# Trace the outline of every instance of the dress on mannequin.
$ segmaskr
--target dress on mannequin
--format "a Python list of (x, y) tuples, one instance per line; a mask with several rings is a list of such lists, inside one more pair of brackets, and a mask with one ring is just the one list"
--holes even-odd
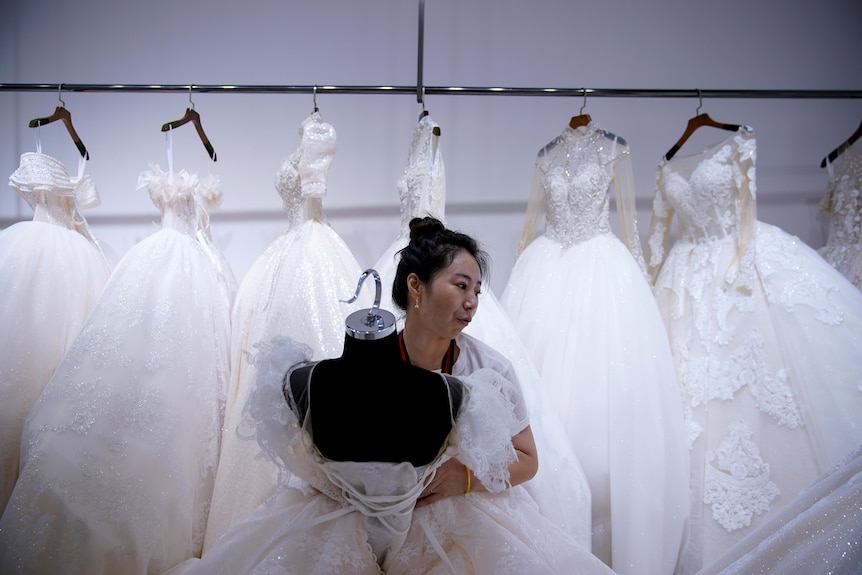
[(858, 288), (862, 289), (862, 151), (852, 146), (847, 148), (832, 162), (827, 161), (829, 181), (825, 195), (821, 203), (821, 209), (831, 215), (827, 243), (817, 251)]
[(224, 403), (229, 375), (230, 301), (225, 297), (230, 281), (198, 239), (200, 212), (220, 202), (221, 193), (214, 178), (202, 180), (187, 172), (162, 171), (156, 165), (139, 177), (139, 189), (146, 189), (162, 216), (161, 228), (131, 248), (116, 266), (91, 314), (25, 421), (22, 443), (21, 474), (0, 524), (0, 571), (20, 573), (122, 573), (130, 575), (160, 573), (183, 560), (200, 554), (218, 455)]
[(78, 178), (70, 178), (64, 165), (54, 158), (38, 152), (22, 154), (19, 167), (10, 177), (10, 185), (34, 211), (33, 220), (17, 223), (0, 232), (0, 289), (4, 302), (0, 310), (0, 401), (0, 516), (18, 477), (21, 436), (25, 418), (78, 333), (110, 274), (110, 265), (92, 235), (80, 210), (99, 205), (98, 192), (89, 176), (83, 176), (83, 157)]
[[(569, 126), (538, 153), (519, 254), (501, 300), (539, 373), (546, 393), (587, 476), (592, 497), (592, 552), (619, 573), (673, 574), (687, 531), (689, 467), (679, 386), (665, 328), (646, 277), (634, 213), (634, 194), (630, 154), (626, 142), (591, 121), (576, 128)], [(610, 197), (614, 191), (624, 243), (611, 231), (609, 212)], [(545, 223), (544, 233), (536, 234), (543, 218)]]
[[(259, 572), (376, 575), (418, 575), (436, 573), (487, 575), (571, 573), (610, 574), (611, 570), (542, 515), (521, 486), (507, 487), (508, 467), (516, 455), (510, 439), (530, 423), (519, 387), (494, 369), (502, 359), (478, 341), (462, 334), (456, 340), (461, 352), (453, 367), (454, 374), (463, 358), (485, 366), (456, 378), (415, 367), (402, 359), (394, 316), (389, 312), (378, 338), (355, 338), (348, 330), (342, 357), (309, 364), (311, 349), (288, 338), (276, 337), (260, 349), (258, 381), (246, 405), (244, 421), (263, 449), (283, 470), (282, 477), (301, 477), (306, 486), (294, 488), (282, 483), (252, 515), (231, 528), (201, 560), (188, 560), (165, 575), (229, 574)], [(459, 458), (490, 491), (451, 496), (418, 509), (413, 506), (437, 468), (453, 456)]]
[[(528, 406), (533, 434), (541, 462), (537, 474), (523, 486), (537, 503), (542, 514), (548, 517), (588, 549), (590, 545), (590, 492), (583, 470), (542, 388), (539, 376), (510, 320), (489, 286), (483, 286), (479, 308), (465, 332), (490, 346), (508, 359), (515, 372), (508, 376), (518, 380)], [(424, 115), (414, 130), (406, 168), (398, 183), (401, 212), (401, 232), (375, 264), (383, 283), (384, 305), (392, 305), (391, 293), (400, 250), (407, 246), (409, 239), (409, 223), (412, 218), (430, 216), (444, 222), (445, 200), (445, 171), (435, 123), (429, 115)], [(400, 327), (404, 317), (397, 317)]]
[[(862, 354), (862, 293), (804, 242), (776, 227), (756, 220), (756, 137), (752, 129), (741, 125), (736, 132), (698, 153), (662, 161), (658, 167), (648, 257), (657, 302), (665, 321), (681, 381), (692, 463), (692, 535), (681, 562), (682, 572), (697, 572), (777, 513), (837, 461), (862, 442)], [(664, 256), (673, 215), (678, 215), (678, 237)]]
[(315, 359), (334, 358), (341, 353), (343, 344), (344, 318), (364, 304), (370, 304), (367, 294), (360, 294), (358, 301), (351, 304), (340, 302), (350, 295), (362, 270), (346, 244), (326, 222), (321, 202), (325, 196), (328, 171), (336, 150), (336, 131), (315, 112), (303, 121), (298, 130), (302, 140), (297, 150), (283, 162), (277, 174), (275, 185), (288, 219), (288, 230), (273, 241), (256, 260), (241, 282), (232, 311), (231, 362), (231, 380), (226, 409), (224, 435), (204, 547), (205, 552), (235, 523), (250, 514), (270, 492), (277, 482), (278, 468), (270, 461), (259, 458), (256, 443), (238, 437), (237, 427), (242, 417), (242, 408), (255, 382), (257, 366), (247, 360), (254, 355), (256, 345), (278, 335), (289, 337), (308, 345)]

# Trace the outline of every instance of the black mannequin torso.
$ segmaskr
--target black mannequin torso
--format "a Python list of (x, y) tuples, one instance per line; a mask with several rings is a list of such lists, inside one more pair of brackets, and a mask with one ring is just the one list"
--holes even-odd
[(423, 465), (431, 462), (437, 455), (451, 429), (452, 422), (461, 402), (462, 390), (457, 381), (451, 380), (448, 387), (443, 375), (411, 365), (400, 358), (397, 332), (377, 340), (361, 340), (346, 335), (343, 355), (339, 358), (322, 361), (294, 370), (290, 376), (290, 389), (296, 404), (292, 406), (302, 422), (310, 404), (311, 434), (317, 449), (327, 458), (340, 461), (376, 461), (397, 462), (408, 461), (414, 465)]

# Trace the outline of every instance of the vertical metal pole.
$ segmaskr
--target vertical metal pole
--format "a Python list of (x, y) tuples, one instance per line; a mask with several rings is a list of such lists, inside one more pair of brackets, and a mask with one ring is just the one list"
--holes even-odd
[(425, 0), (419, 0), (418, 33), (418, 52), (417, 75), (417, 81), (416, 92), (417, 102), (423, 103), (424, 88), (423, 81), (423, 56), (424, 34), (424, 14)]

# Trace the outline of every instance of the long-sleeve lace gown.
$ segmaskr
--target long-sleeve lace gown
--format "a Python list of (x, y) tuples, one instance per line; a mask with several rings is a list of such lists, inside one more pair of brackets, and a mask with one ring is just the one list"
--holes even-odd
[(830, 225), (826, 244), (817, 251), (858, 288), (862, 289), (862, 151), (854, 147), (849, 147), (832, 163), (827, 163), (829, 181), (825, 195), (821, 203), (821, 209), (830, 214)]
[[(756, 220), (756, 139), (754, 131), (745, 126), (699, 153), (663, 160), (658, 168), (649, 246), (649, 266), (655, 278), (654, 291), (666, 324), (682, 385), (692, 464), (692, 536), (682, 562), (683, 572), (696, 572), (769, 519), (836, 462), (862, 442), (862, 293), (805, 243), (774, 226)], [(673, 216), (678, 216), (678, 237), (665, 255)]]
[(275, 185), (288, 219), (288, 230), (273, 241), (255, 261), (241, 282), (232, 311), (231, 375), (222, 448), (204, 545), (205, 552), (235, 523), (250, 514), (272, 490), (277, 480), (278, 467), (271, 462), (258, 457), (255, 443), (242, 440), (237, 431), (244, 405), (255, 381), (257, 366), (247, 360), (256, 353), (256, 346), (278, 334), (288, 336), (309, 346), (316, 360), (337, 357), (343, 348), (344, 320), (354, 310), (371, 305), (370, 294), (365, 290), (353, 304), (342, 303), (354, 293), (362, 269), (340, 236), (327, 223), (321, 203), (327, 192), (327, 174), (336, 150), (336, 134), (334, 128), (315, 113), (303, 121), (298, 130), (302, 140), (297, 150), (283, 162), (277, 174)]
[[(634, 194), (630, 154), (625, 141), (593, 123), (574, 129), (569, 126), (538, 153), (520, 251), (501, 300), (541, 376), (541, 382), (587, 475), (592, 496), (592, 552), (619, 573), (673, 573), (686, 535), (688, 511), (688, 459), (678, 381), (665, 327), (646, 277), (634, 213)], [(610, 197), (614, 191), (624, 244), (613, 232), (610, 223)], [(544, 233), (536, 235), (543, 218), (545, 222)]]
[[(513, 365), (531, 415), (531, 426), (541, 462), (537, 475), (524, 487), (537, 503), (542, 513), (551, 519), (587, 548), (590, 544), (590, 492), (583, 470), (544, 392), (538, 375), (514, 327), (489, 286), (483, 286), (478, 309), (471, 323), (464, 331), (505, 355)], [(408, 245), (410, 220), (415, 217), (432, 216), (444, 222), (445, 202), (445, 171), (435, 122), (426, 114), (414, 129), (406, 167), (398, 183), (401, 212), (401, 230), (399, 235), (380, 257), (375, 267), (380, 275), (383, 288), (383, 308), (396, 311), (391, 299), (391, 289), (398, 261), (398, 251)], [(396, 314), (399, 324), (403, 324), (403, 318)]]
[(100, 199), (90, 176), (70, 177), (64, 165), (53, 157), (40, 153), (27, 152), (21, 156), (20, 165), (10, 177), (9, 184), (35, 212), (32, 220), (17, 223), (0, 232), (0, 291), (3, 295), (3, 303), (0, 307), (0, 422), (0, 516), (4, 509), (18, 477), (22, 430), (25, 418), (78, 333), (110, 274), (110, 266), (90, 231), (80, 209), (97, 206)]
[(0, 524), (0, 572), (17, 573), (156, 575), (201, 551), (219, 448), (222, 412), (229, 374), (229, 269), (219, 268), (212, 256), (213, 245), (203, 246), (202, 212), (222, 198), (213, 178), (203, 181), (189, 172), (162, 172), (157, 166), (142, 174), (139, 182), (162, 213), (162, 227), (130, 249), (115, 268), (90, 316), (25, 421), (22, 443), (21, 473)]

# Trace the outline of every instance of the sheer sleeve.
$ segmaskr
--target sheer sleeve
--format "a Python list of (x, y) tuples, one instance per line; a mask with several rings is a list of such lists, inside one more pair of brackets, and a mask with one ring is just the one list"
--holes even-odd
[(657, 169), (655, 189), (649, 235), (647, 245), (647, 257), (649, 280), (654, 285), (663, 261), (674, 214), (673, 208), (666, 200), (663, 193), (662, 162)]
[(542, 184), (543, 172), (537, 160), (535, 165), (529, 200), (527, 204), (525, 223), (522, 232), (517, 254), (519, 256), (533, 240), (537, 234), (537, 229), (541, 222), (544, 216), (546, 207), (544, 190)]
[(754, 256), (757, 215), (756, 208), (756, 141), (753, 131), (749, 128), (743, 126), (736, 138), (738, 143), (738, 157), (734, 169), (734, 177), (739, 196), (740, 225), (737, 248), (733, 262), (725, 280), (730, 283), (739, 283), (749, 287), (754, 280)]
[(647, 275), (641, 244), (637, 227), (637, 220), (635, 199), (634, 179), (630, 151), (626, 148), (621, 153), (616, 160), (613, 167), (613, 182), (616, 193), (616, 205), (619, 219), (622, 238), (643, 273)]
[(501, 491), (509, 486), (509, 466), (517, 457), (511, 438), (524, 428), (525, 410), (523, 397), (517, 383), (510, 380), (494, 369), (484, 368), (465, 376), (460, 376), (465, 388), (465, 396), (457, 418), (452, 446), (457, 450), (457, 458), (468, 467), (490, 492)]

